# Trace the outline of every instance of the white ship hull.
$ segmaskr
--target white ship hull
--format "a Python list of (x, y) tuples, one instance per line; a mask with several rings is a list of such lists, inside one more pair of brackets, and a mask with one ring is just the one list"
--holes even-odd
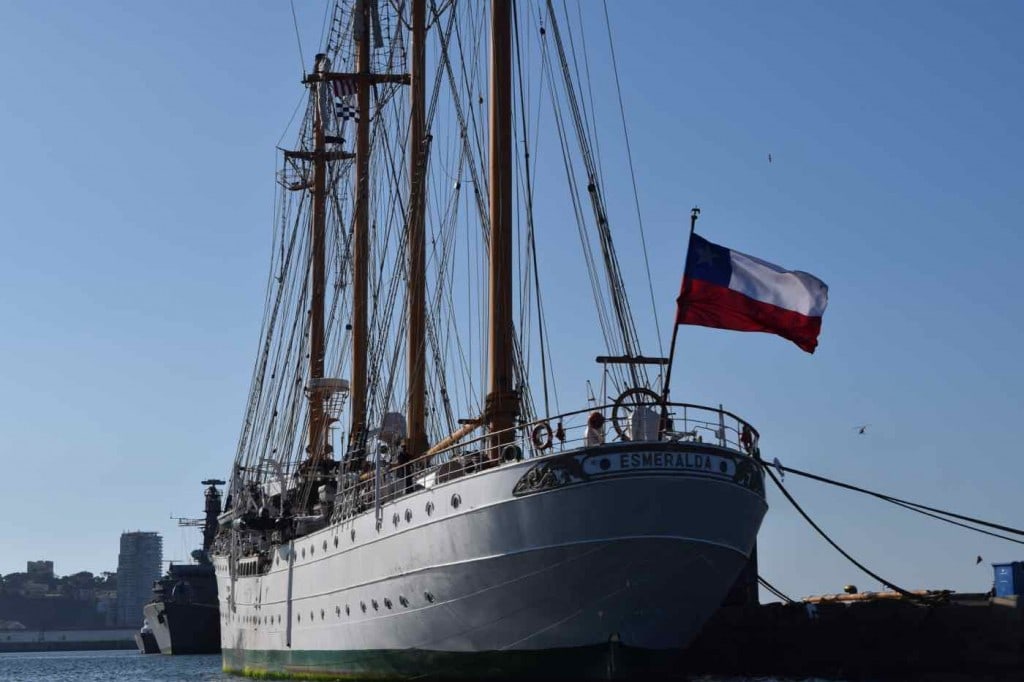
[(270, 570), (261, 576), (233, 576), (228, 555), (216, 556), (225, 669), (241, 672), (326, 675), (446, 675), (512, 671), (511, 659), (530, 662), (539, 654), (605, 651), (610, 641), (632, 650), (661, 650), (686, 646), (718, 607), (749, 557), (766, 507), (759, 473), (748, 458), (720, 449), (661, 443), (652, 447), (611, 445), (588, 451), (582, 477), (562, 475), (562, 484), (523, 488), (523, 476), (548, 462), (581, 461), (564, 456), (535, 459), (484, 471), (407, 495), (383, 507), (381, 530), (373, 510), (278, 547)]

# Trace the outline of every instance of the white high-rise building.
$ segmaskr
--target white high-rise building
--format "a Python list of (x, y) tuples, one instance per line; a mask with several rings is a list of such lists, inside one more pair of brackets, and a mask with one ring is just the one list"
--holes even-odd
[(149, 601), (152, 595), (152, 584), (161, 577), (162, 549), (162, 538), (157, 532), (123, 532), (120, 541), (117, 576), (117, 600), (116, 623), (121, 626), (133, 627), (141, 624), (143, 618), (142, 611), (143, 605)]

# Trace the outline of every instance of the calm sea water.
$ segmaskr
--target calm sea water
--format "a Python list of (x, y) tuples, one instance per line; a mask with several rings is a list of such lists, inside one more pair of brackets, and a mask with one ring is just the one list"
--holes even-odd
[[(96, 682), (119, 681), (172, 682), (184, 681), (195, 682), (240, 682), (243, 678), (222, 673), (220, 656), (181, 656), (171, 657), (156, 655), (144, 656), (133, 650), (115, 651), (25, 653), (0, 653), (0, 682)], [(694, 678), (692, 682), (816, 682), (811, 680), (795, 681), (784, 681), (777, 678), (728, 678), (703, 676)]]

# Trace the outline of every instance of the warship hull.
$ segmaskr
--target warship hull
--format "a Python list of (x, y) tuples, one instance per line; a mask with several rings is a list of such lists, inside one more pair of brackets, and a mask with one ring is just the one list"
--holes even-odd
[(198, 604), (194, 603), (182, 604), (158, 601), (146, 604), (143, 609), (146, 621), (150, 624), (154, 640), (159, 652), (168, 655), (193, 654), (211, 654), (220, 652), (219, 616), (217, 604)]
[(152, 632), (149, 630), (135, 633), (134, 640), (140, 653), (145, 654), (156, 654), (160, 653), (160, 649)]

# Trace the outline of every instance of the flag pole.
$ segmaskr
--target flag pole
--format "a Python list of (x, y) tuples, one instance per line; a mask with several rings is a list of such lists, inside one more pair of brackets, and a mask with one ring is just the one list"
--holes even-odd
[[(662, 430), (667, 429), (667, 419), (668, 405), (670, 390), (670, 382), (675, 352), (679, 326), (678, 318), (673, 326), (673, 332), (670, 346), (670, 350), (663, 389), (662, 406)], [(695, 230), (695, 225), (700, 213), (700, 207), (695, 207), (691, 209), (689, 237), (692, 238)], [(688, 237), (688, 247), (691, 240)], [(685, 265), (684, 267), (684, 277), (685, 275)], [(677, 309), (677, 319), (678, 317), (678, 307)]]

